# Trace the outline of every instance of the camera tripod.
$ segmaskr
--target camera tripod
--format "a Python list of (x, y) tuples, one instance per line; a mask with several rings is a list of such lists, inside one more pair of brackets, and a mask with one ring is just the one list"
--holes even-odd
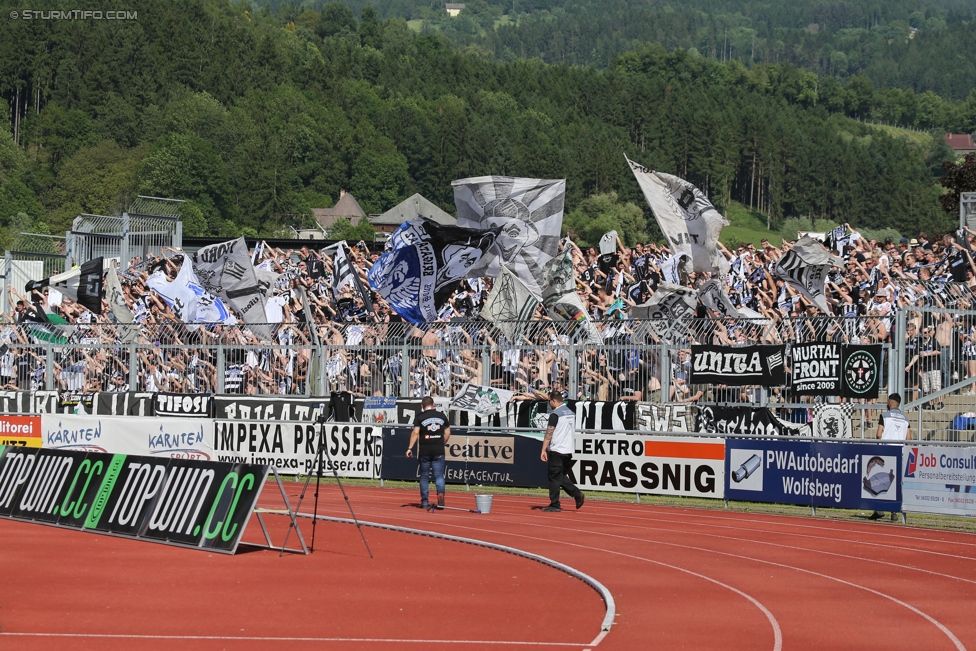
[[(332, 469), (332, 473), (338, 485), (371, 560), (373, 556), (359, 522), (330, 455), (326, 444), (325, 429), (326, 417), (324, 404), (320, 404), (320, 412), (317, 418), (318, 428), (315, 461), (315, 469), (316, 483), (315, 487), (310, 552), (314, 552), (315, 537), (320, 484), (322, 476), (323, 458), (323, 453)], [(312, 475), (311, 471), (306, 477), (295, 511), (299, 512), (311, 480)], [(285, 547), (286, 545), (293, 525), (290, 525), (285, 538)]]

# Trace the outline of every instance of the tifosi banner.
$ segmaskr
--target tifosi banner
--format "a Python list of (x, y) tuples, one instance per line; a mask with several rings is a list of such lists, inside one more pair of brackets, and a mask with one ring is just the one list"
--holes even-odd
[[(444, 477), (448, 483), (463, 483), (502, 486), (535, 487), (547, 486), (547, 466), (540, 458), (542, 440), (521, 436), (498, 436), (496, 432), (481, 434), (474, 430), (452, 427), (451, 437), (445, 447), (446, 468)], [(416, 458), (407, 458), (405, 454), (410, 437), (411, 427), (384, 428), (382, 478), (387, 479), (416, 480), (419, 476), (419, 464)]]
[[(316, 472), (316, 441), (321, 427), (313, 422), (277, 422), (273, 420), (251, 421), (229, 420), (217, 420), (213, 429), (212, 448), (218, 460), (237, 463), (256, 463), (275, 467), (282, 474), (308, 474)], [(379, 478), (383, 456), (382, 428), (378, 425), (330, 422), (324, 425), (325, 447), (322, 454), (323, 472), (331, 477), (334, 469), (341, 477)]]
[(158, 416), (191, 417), (203, 418), (210, 417), (212, 413), (213, 396), (204, 394), (186, 394), (156, 393), (154, 403), (154, 413)]
[(134, 456), (76, 451), (6, 447), (0, 453), (0, 517), (41, 522), (58, 526), (226, 553), (234, 553), (270, 470), (267, 466), (219, 463), (193, 460)]
[(576, 438), (574, 459), (573, 478), (582, 489), (621, 492), (717, 498), (723, 498), (725, 445), (721, 439), (704, 439), (693, 437), (667, 437), (620, 435), (590, 435), (578, 434)]
[(144, 419), (120, 416), (84, 416), (61, 414), (46, 414), (41, 416), (42, 446), (46, 448), (205, 460), (213, 460), (213, 451), (210, 446), (214, 421), (201, 419)]
[(726, 444), (726, 498), (735, 500), (887, 511), (901, 511), (900, 469), (901, 447), (894, 445), (779, 441), (771, 440), (745, 440), (727, 439)]
[(42, 447), (41, 427), (41, 417), (24, 415), (1, 415), (0, 420), (0, 446)]
[(841, 394), (841, 343), (810, 343), (808, 344), (794, 344), (791, 349), (792, 357), (792, 388), (797, 395), (818, 395), (837, 396)]
[(738, 347), (703, 345), (692, 345), (692, 355), (691, 383), (733, 386), (758, 385), (765, 386), (781, 386), (785, 384), (784, 345), (763, 345)]
[(974, 517), (976, 513), (976, 456), (972, 448), (954, 447), (919, 446), (904, 448), (903, 458), (902, 509), (907, 512), (919, 512)]

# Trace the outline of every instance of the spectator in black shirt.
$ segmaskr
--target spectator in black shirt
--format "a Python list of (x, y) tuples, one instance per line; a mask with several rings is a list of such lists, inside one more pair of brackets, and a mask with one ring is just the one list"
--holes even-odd
[(449, 441), (451, 433), (447, 416), (434, 409), (434, 399), (430, 396), (425, 396), (421, 403), (422, 410), (418, 417), (418, 423), (412, 430), (406, 457), (411, 458), (413, 454), (413, 446), (419, 441), (418, 457), (420, 465), (419, 482), (421, 498), (421, 508), (429, 509), (429, 474), (433, 471), (437, 497), (437, 507), (444, 507), (446, 486), (444, 477), (445, 463), (445, 444)]

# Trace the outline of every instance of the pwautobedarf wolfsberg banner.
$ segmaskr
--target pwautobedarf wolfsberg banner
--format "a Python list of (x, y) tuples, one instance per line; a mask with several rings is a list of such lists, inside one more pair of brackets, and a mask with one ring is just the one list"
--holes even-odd
[(877, 398), (882, 372), (882, 345), (845, 345), (843, 349), (842, 370), (842, 396), (849, 398)]
[(704, 439), (693, 437), (665, 437), (630, 435), (604, 435), (576, 434), (574, 464), (570, 472), (572, 479), (582, 488), (588, 490), (715, 498), (723, 498), (725, 457), (724, 441), (720, 439)]
[[(457, 484), (467, 483), (498, 486), (543, 487), (548, 485), (547, 465), (540, 460), (542, 440), (519, 435), (509, 436), (499, 436), (497, 432), (480, 433), (475, 430), (452, 427), (451, 437), (445, 448), (446, 467), (445, 478), (448, 483)], [(405, 457), (412, 427), (396, 427), (383, 429), (383, 460), (381, 477), (385, 479), (414, 480), (419, 479), (419, 464), (416, 458)]]
[(837, 396), (841, 395), (841, 343), (809, 343), (807, 344), (794, 344), (791, 348), (792, 358), (791, 371), (793, 391), (799, 395), (814, 395)]
[[(211, 443), (216, 460), (237, 463), (257, 463), (275, 467), (282, 474), (306, 475), (317, 472), (316, 459), (316, 445), (321, 426), (314, 422), (278, 422), (274, 420), (249, 421), (233, 420), (216, 420), (214, 425)], [(342, 477), (376, 478), (380, 476), (383, 453), (382, 430), (379, 425), (329, 422), (324, 425), (323, 473), (331, 476), (334, 470)]]
[(0, 450), (0, 517), (44, 523), (57, 526), (225, 553), (235, 553), (270, 469), (266, 466), (61, 450), (6, 447)]
[(774, 386), (783, 386), (785, 382), (785, 347), (781, 345), (762, 345), (737, 347), (704, 345), (692, 345), (691, 383), (732, 386), (760, 385), (769, 387)]
[(726, 444), (726, 498), (735, 500), (888, 511), (901, 511), (900, 463), (902, 451), (901, 446), (852, 443), (834, 443), (727, 439)]

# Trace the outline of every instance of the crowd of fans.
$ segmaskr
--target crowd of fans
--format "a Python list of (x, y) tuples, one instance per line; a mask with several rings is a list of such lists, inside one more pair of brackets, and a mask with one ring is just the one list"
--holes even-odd
[[(690, 385), (690, 344), (784, 343), (823, 340), (857, 343), (906, 343), (905, 386), (928, 395), (957, 380), (976, 375), (976, 314), (971, 311), (976, 278), (972, 232), (881, 242), (863, 237), (845, 225), (824, 237), (826, 245), (845, 260), (844, 267), (831, 269), (825, 291), (831, 313), (826, 315), (772, 271), (793, 243), (719, 247), (732, 266), (725, 280), (729, 299), (750, 318), (726, 318), (700, 305), (688, 329), (670, 329), (668, 357), (663, 357), (658, 330), (643, 328), (627, 316), (633, 306), (648, 302), (664, 278), (662, 266), (671, 255), (667, 247), (652, 243), (627, 247), (620, 240), (614, 255), (581, 248), (566, 237), (559, 246), (572, 248), (579, 294), (604, 343), (568, 347), (575, 336), (564, 321), (550, 320), (543, 307), (517, 343), (509, 340), (480, 314), (493, 283), (490, 278), (465, 279), (440, 310), (440, 322), (418, 326), (404, 322), (367, 284), (366, 273), (380, 254), (361, 242), (344, 250), (368, 297), (351, 282), (335, 292), (334, 247), (281, 249), (260, 243), (251, 260), (269, 279), (266, 311), (274, 339), (264, 342), (231, 316), (219, 324), (182, 323), (177, 309), (150, 287), (150, 278), (174, 281), (185, 259), (182, 251), (165, 249), (118, 271), (135, 327), (117, 322), (108, 306), (97, 315), (51, 290), (25, 296), (8, 286), (10, 309), (0, 337), (0, 385), (5, 389), (45, 389), (47, 371), (53, 372), (55, 389), (82, 393), (132, 390), (183, 393), (212, 392), (291, 395), (347, 390), (358, 395), (452, 395), (462, 383), (489, 384), (530, 397), (543, 390), (576, 388), (574, 397), (600, 400), (757, 401), (759, 388), (733, 389)], [(680, 271), (682, 284), (694, 289), (716, 275)], [(909, 310), (904, 334), (896, 332), (897, 311), (920, 306), (957, 311)], [(58, 316), (68, 324), (37, 327), (40, 313)], [(774, 389), (773, 400), (791, 401), (788, 389)], [(662, 367), (669, 368), (667, 395), (662, 394)], [(46, 343), (51, 331), (69, 342)]]

